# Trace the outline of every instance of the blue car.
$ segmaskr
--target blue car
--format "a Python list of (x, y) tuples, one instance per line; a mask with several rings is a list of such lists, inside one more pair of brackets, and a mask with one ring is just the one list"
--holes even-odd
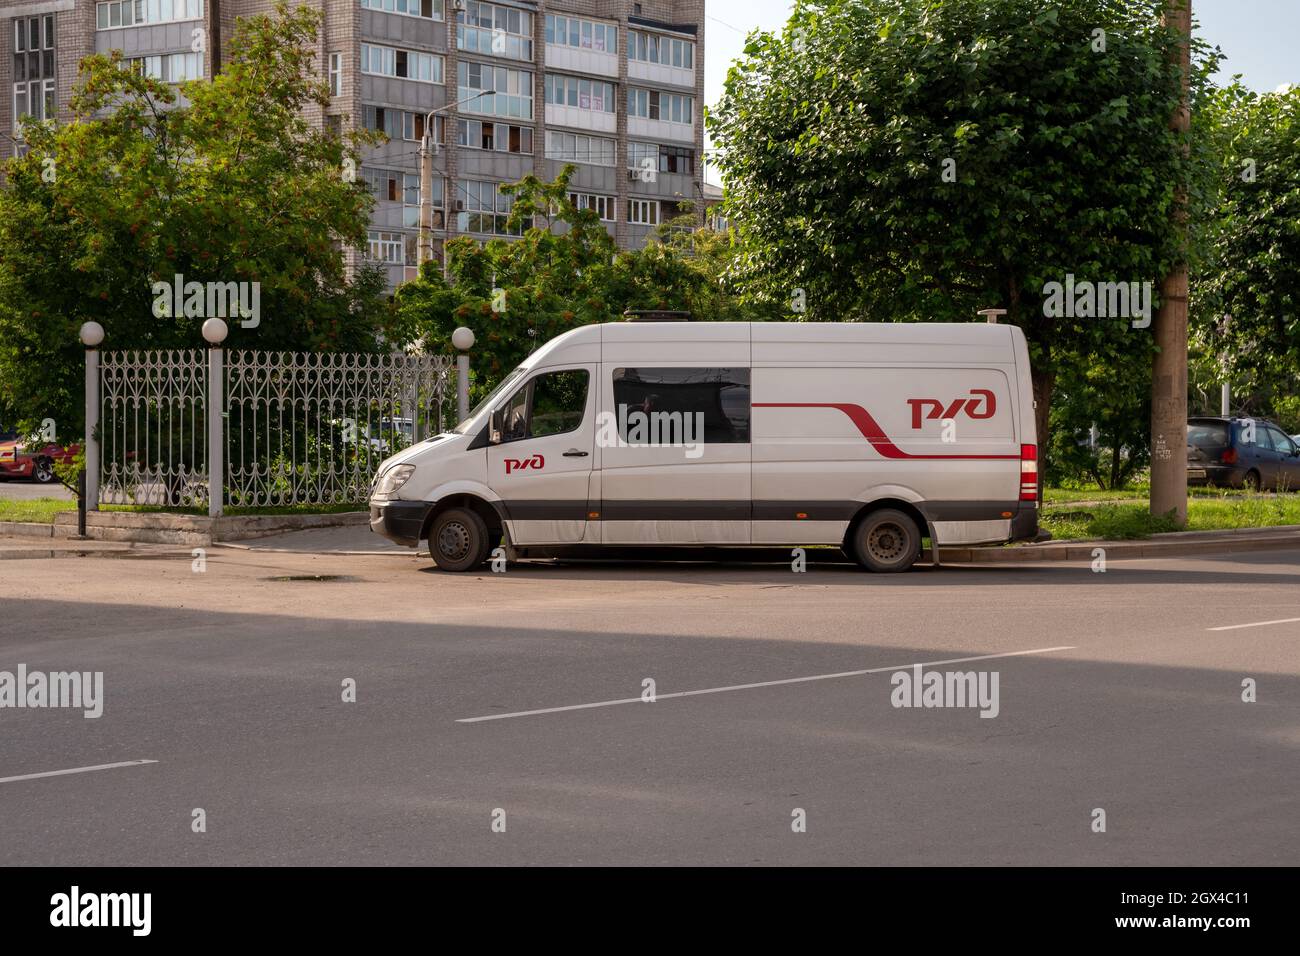
[(1189, 419), (1187, 429), (1188, 484), (1251, 489), (1295, 490), (1300, 487), (1300, 446), (1277, 425), (1264, 419), (1204, 417)]

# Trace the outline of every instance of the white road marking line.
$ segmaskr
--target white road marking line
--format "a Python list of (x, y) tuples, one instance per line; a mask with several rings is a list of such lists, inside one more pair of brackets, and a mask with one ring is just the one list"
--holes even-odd
[(143, 759), (137, 760), (52, 771), (6, 777), (0, 777), (0, 783), (4, 783), (89, 772), (125, 767), (158, 763), (156, 760)]
[[(909, 670), (917, 666), (930, 667), (1061, 651), (1075, 649), (1075, 646), (1059, 646), (1020, 651), (883, 667), (718, 687), (656, 695), (655, 701), (784, 685), (905, 670)], [(467, 718), (457, 719), (457, 723), (471, 723), (580, 710), (644, 702), (641, 697), (634, 697), (581, 704)]]
[(1266, 621), (1224, 626), (1208, 628), (1207, 631), (1225, 631), (1279, 624), (1300, 622), (1300, 618), (1292, 618), (1288, 619), (1283, 619)]

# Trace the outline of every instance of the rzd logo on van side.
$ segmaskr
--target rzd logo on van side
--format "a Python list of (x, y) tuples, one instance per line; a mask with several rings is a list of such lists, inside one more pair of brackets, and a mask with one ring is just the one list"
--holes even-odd
[(973, 397), (956, 399), (945, 409), (941, 401), (934, 399), (908, 399), (907, 403), (912, 409), (912, 428), (917, 429), (922, 428), (922, 417), (923, 409), (928, 408), (930, 412), (924, 416), (926, 420), (945, 419), (955, 419), (957, 415), (963, 412), (971, 419), (987, 419), (992, 417), (996, 410), (996, 398), (992, 391), (984, 389), (971, 389), (970, 393)]
[(519, 460), (507, 458), (504, 461), (505, 470), (507, 475), (511, 474), (512, 470), (543, 470), (545, 462), (543, 455), (537, 454), (529, 458)]

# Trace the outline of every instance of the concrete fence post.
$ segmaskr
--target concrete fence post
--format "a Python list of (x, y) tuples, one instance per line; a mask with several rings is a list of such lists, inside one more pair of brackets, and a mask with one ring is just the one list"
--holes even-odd
[(457, 374), (458, 424), (466, 419), (469, 413), (469, 374), (470, 368), (468, 350), (473, 346), (475, 339), (473, 331), (466, 327), (459, 327), (453, 332), (452, 339), (453, 346), (460, 351), (457, 357)]
[(85, 473), (84, 500), (86, 511), (98, 511), (100, 473), (100, 445), (98, 437), (100, 420), (99, 346), (104, 338), (104, 329), (98, 322), (83, 323), (79, 335), (85, 348), (85, 374), (84, 387), (85, 409)]
[(224, 368), (222, 343), (228, 333), (227, 324), (219, 318), (206, 319), (202, 327), (202, 334), (209, 344), (208, 357), (207, 433), (208, 441), (208, 513), (210, 517), (219, 517), (223, 514), (224, 492)]

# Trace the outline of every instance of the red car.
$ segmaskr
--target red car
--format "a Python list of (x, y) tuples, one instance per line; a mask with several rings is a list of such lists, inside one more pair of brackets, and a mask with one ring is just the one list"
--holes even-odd
[(26, 441), (19, 439), (11, 439), (6, 441), (0, 441), (0, 479), (20, 478), (33, 480), (39, 483), (48, 484), (56, 481), (55, 463), (69, 463), (80, 450), (77, 444), (66, 448), (54, 442)]

